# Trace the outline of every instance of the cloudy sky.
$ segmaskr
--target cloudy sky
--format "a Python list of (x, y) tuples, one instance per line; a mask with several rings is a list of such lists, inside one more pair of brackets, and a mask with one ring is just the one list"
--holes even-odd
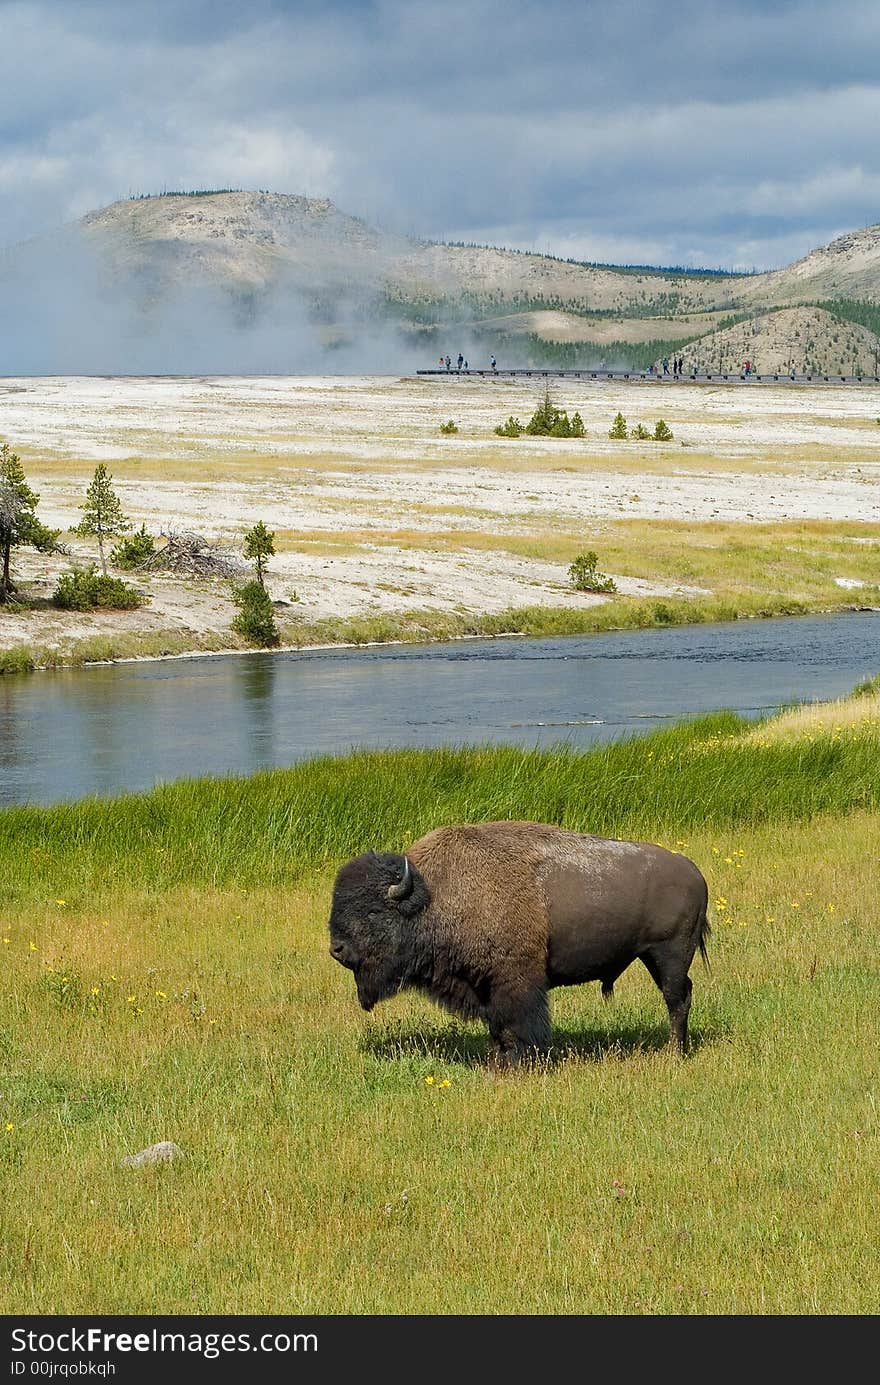
[(232, 186), (329, 196), (343, 209), (395, 229), (431, 237), (485, 241), (613, 262), (771, 267), (786, 262), (842, 232), (880, 219), (880, 7), (875, 0), (722, 0), (546, 0), (363, 0), (247, 0), (84, 0), (0, 0), (3, 79), (0, 91), (0, 246), (40, 233), (132, 192)]

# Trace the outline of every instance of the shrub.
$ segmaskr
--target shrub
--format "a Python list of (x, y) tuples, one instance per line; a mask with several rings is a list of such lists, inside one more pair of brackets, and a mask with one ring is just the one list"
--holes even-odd
[(85, 611), (100, 608), (120, 610), (139, 608), (143, 603), (143, 599), (136, 589), (122, 579), (110, 577), (98, 572), (95, 566), (84, 569), (75, 569), (61, 576), (52, 599), (54, 605), (65, 610)]
[(250, 643), (260, 647), (273, 647), (280, 644), (280, 636), (275, 619), (271, 598), (261, 583), (256, 579), (239, 586), (234, 586), (232, 592), (233, 600), (239, 609), (232, 622), (232, 629)]
[(597, 593), (615, 593), (617, 589), (616, 584), (612, 578), (596, 570), (597, 556), (596, 551), (585, 551), (577, 556), (569, 568), (569, 577), (574, 590)]
[(519, 437), (525, 430), (524, 426), (511, 415), (505, 423), (497, 426), (494, 431), (498, 435), (504, 437)]
[(147, 531), (144, 523), (140, 529), (121, 539), (111, 552), (110, 557), (111, 561), (115, 566), (127, 570), (135, 569), (154, 555), (156, 551), (153, 537)]
[(652, 438), (652, 434), (643, 424), (639, 423), (630, 432), (630, 438), (643, 440)]
[(657, 441), (669, 441), (673, 440), (673, 433), (663, 419), (656, 422), (653, 438)]
[(446, 422), (441, 424), (439, 430), (441, 434), (448, 435), (457, 434), (459, 430), (454, 420), (451, 419)]
[(618, 412), (613, 421), (612, 427), (609, 432), (609, 437), (613, 439), (626, 439), (628, 435), (626, 421), (622, 413)]

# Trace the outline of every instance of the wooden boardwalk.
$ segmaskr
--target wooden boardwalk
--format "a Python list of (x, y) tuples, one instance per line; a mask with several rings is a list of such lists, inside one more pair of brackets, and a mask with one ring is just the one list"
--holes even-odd
[(780, 384), (787, 385), (822, 384), (868, 385), (880, 383), (880, 375), (848, 376), (844, 375), (781, 373), (775, 374), (734, 372), (686, 372), (682, 377), (652, 373), (645, 371), (533, 368), (460, 369), (453, 365), (449, 369), (437, 367), (417, 370), (416, 376), (464, 376), (481, 378), (514, 377), (544, 379), (572, 379), (647, 382), (675, 386), (686, 383)]

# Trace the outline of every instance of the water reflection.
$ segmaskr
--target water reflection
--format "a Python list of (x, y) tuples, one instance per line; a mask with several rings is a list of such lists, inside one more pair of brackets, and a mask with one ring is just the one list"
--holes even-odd
[(149, 787), (159, 781), (199, 775), (244, 773), (321, 754), (344, 753), (355, 746), (427, 746), (485, 742), (547, 745), (564, 741), (577, 747), (725, 706), (749, 715), (791, 701), (837, 697), (880, 669), (880, 612), (837, 616), (748, 622), (577, 638), (477, 641), (456, 644), (189, 659), (0, 678), (0, 803), (47, 802)]
[(239, 657), (232, 662), (236, 665), (233, 677), (238, 689), (242, 714), (242, 731), (247, 742), (252, 768), (270, 767), (275, 763), (273, 749), (276, 739), (273, 691), (279, 667), (274, 655), (257, 655)]

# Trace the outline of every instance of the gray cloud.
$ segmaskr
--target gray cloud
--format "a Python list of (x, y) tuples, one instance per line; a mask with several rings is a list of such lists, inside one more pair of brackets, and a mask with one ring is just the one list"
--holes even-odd
[(751, 2), (625, 0), (616, 4), (471, 0), (288, 3), (255, 0), (246, 7), (220, 0), (160, 0), (149, 5), (0, 0), (0, 25), (9, 62), (0, 93), (0, 245), (39, 233), (131, 192), (198, 186), (243, 186), (330, 196), (343, 208), (407, 233), (501, 242), (590, 258), (770, 267), (788, 260), (845, 229), (880, 220), (880, 10), (871, 0)]

